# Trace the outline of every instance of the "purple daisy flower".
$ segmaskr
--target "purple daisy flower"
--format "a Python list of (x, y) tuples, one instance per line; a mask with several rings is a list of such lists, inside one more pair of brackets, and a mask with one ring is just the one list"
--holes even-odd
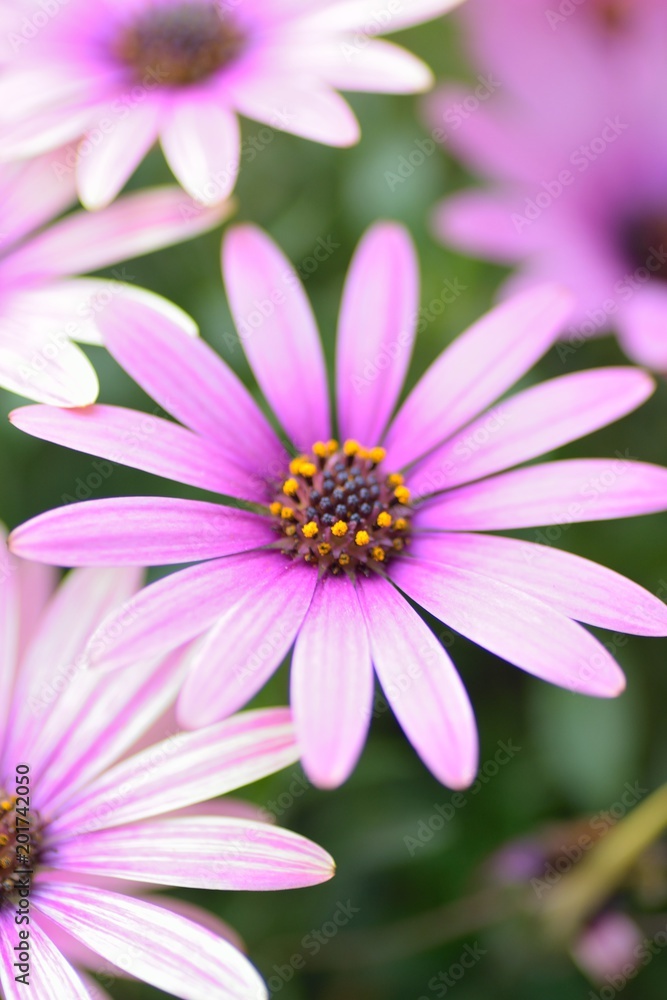
[(309, 139), (336, 146), (348, 146), (359, 140), (359, 123), (337, 90), (411, 93), (427, 89), (433, 80), (427, 67), (407, 51), (374, 37), (437, 17), (458, 4), (461, 0), (398, 0), (381, 9), (372, 0), (160, 0), (72, 0), (27, 45), (17, 45), (16, 58), (0, 84), (2, 158), (30, 156), (82, 136), (77, 176), (81, 200), (88, 208), (98, 208), (112, 200), (158, 137), (172, 171), (187, 191), (204, 203), (225, 199), (235, 184), (242, 153), (237, 113)]
[[(285, 889), (317, 884), (332, 877), (334, 864), (326, 852), (304, 838), (260, 820), (257, 808), (234, 800), (207, 801), (296, 762), (299, 754), (288, 710), (270, 709), (245, 713), (197, 733), (183, 733), (165, 723), (183, 673), (183, 651), (106, 674), (82, 672), (84, 648), (102, 617), (130, 600), (142, 581), (134, 569), (76, 570), (59, 587), (51, 570), (10, 557), (3, 538), (0, 542), (0, 614), (2, 638), (0, 684), (0, 985), (5, 1000), (29, 996), (39, 1000), (98, 1000), (106, 995), (97, 983), (74, 970), (71, 961), (107, 975), (132, 975), (185, 1000), (207, 1000), (212, 996), (240, 1000), (260, 1000), (269, 996), (256, 970), (228, 939), (236, 937), (215, 917), (180, 901), (145, 896), (156, 886), (187, 886), (216, 889)], [(164, 737), (150, 745), (147, 733)]]
[[(148, 291), (128, 285), (126, 281), (73, 277), (189, 239), (218, 225), (229, 213), (229, 205), (203, 209), (177, 187), (154, 188), (126, 196), (109, 208), (94, 215), (80, 211), (54, 222), (56, 218), (77, 201), (73, 171), (61, 173), (69, 151), (65, 148), (26, 163), (0, 165), (0, 228), (3, 234), (0, 255), (0, 386), (40, 402), (69, 406), (83, 406), (96, 400), (99, 388), (94, 368), (75, 343), (101, 344), (97, 319), (119, 291), (164, 312), (194, 335), (197, 331), (194, 322), (168, 301)], [(117, 277), (128, 277), (122, 267)]]
[(152, 418), (149, 433), (135, 433), (147, 415), (107, 405), (74, 411), (32, 406), (13, 412), (13, 424), (35, 436), (224, 495), (223, 504), (157, 497), (105, 499), (62, 507), (29, 521), (14, 532), (11, 543), (18, 554), (60, 565), (197, 563), (149, 586), (131, 602), (133, 615), (121, 628), (111, 617), (101, 628), (106, 663), (137, 660), (200, 635), (178, 703), (178, 718), (187, 728), (210, 724), (244, 705), (263, 685), (292, 647), (291, 698), (305, 769), (320, 787), (338, 786), (350, 773), (364, 744), (373, 705), (373, 665), (399, 722), (428, 767), (445, 783), (458, 788), (472, 781), (478, 756), (475, 723), (466, 692), (449, 656), (406, 597), (473, 641), (542, 679), (594, 696), (616, 696), (624, 687), (623, 673), (605, 647), (578, 622), (645, 635), (667, 635), (667, 610), (659, 599), (611, 570), (551, 547), (484, 532), (638, 515), (667, 509), (667, 470), (625, 458), (561, 461), (513, 468), (613, 421), (637, 407), (654, 390), (650, 376), (636, 369), (610, 368), (565, 375), (496, 403), (554, 342), (570, 309), (569, 295), (551, 285), (521, 295), (495, 309), (443, 351), (392, 417), (409, 363), (418, 317), (418, 271), (413, 245), (402, 226), (381, 222), (366, 234), (354, 258), (344, 291), (337, 342), (336, 391), (338, 441), (333, 438), (324, 356), (311, 308), (293, 267), (265, 234), (250, 225), (232, 229), (224, 245), (224, 271), (232, 312), (255, 377), (291, 445), (289, 451), (236, 376), (204, 342), (191, 340), (165, 318), (133, 303), (115, 303), (102, 319), (108, 350), (145, 390), (183, 425)]

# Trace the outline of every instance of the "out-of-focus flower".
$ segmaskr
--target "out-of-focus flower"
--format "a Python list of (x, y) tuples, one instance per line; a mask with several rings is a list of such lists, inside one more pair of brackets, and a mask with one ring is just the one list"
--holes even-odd
[[(38, 1000), (97, 998), (105, 994), (95, 985), (85, 985), (61, 951), (99, 972), (112, 967), (186, 1000), (208, 1000), (211, 996), (242, 1000), (260, 1000), (268, 995), (256, 971), (238, 950), (220, 937), (221, 923), (193, 906), (144, 896), (155, 885), (223, 889), (282, 889), (318, 884), (334, 874), (330, 855), (306, 839), (257, 819), (255, 807), (234, 801), (206, 801), (279, 770), (299, 759), (288, 709), (270, 709), (246, 713), (196, 733), (172, 732), (156, 744), (131, 752), (174, 700), (183, 672), (183, 651), (105, 674), (84, 672), (83, 649), (103, 616), (120, 605), (125, 608), (142, 581), (136, 569), (77, 570), (58, 587), (50, 570), (9, 557), (3, 538), (0, 547), (0, 617), (2, 621), (0, 728), (0, 985), (7, 1000), (28, 994)], [(128, 895), (122, 882), (135, 883)]]
[[(631, 412), (654, 390), (651, 377), (632, 368), (601, 369), (560, 377), (494, 405), (554, 342), (570, 309), (570, 297), (552, 285), (520, 295), (484, 317), (439, 356), (391, 420), (409, 363), (419, 314), (417, 260), (404, 228), (381, 222), (364, 236), (347, 278), (339, 324), (336, 367), (337, 434), (333, 440), (325, 360), (313, 314), (293, 267), (264, 233), (249, 225), (231, 230), (224, 247), (224, 272), (232, 313), (253, 372), (290, 443), (289, 453), (241, 382), (205, 343), (189, 338), (164, 317), (134, 303), (116, 302), (101, 319), (108, 350), (144, 389), (184, 426), (157, 419), (132, 450), (122, 446), (145, 415), (105, 405), (74, 412), (34, 406), (13, 412), (14, 425), (41, 438), (237, 499), (235, 505), (153, 497), (99, 500), (50, 511), (16, 529), (12, 543), (18, 553), (59, 565), (198, 563), (150, 586), (132, 602), (132, 620), (107, 650), (108, 662), (136, 659), (202, 635), (178, 703), (179, 720), (190, 728), (223, 718), (255, 695), (292, 647), (291, 697), (305, 768), (317, 785), (336, 786), (350, 774), (365, 740), (373, 705), (373, 664), (399, 721), (422, 759), (441, 781), (459, 788), (473, 781), (477, 757), (476, 725), (465, 690), (449, 656), (405, 596), (468, 638), (542, 679), (594, 696), (616, 696), (626, 683), (617, 662), (579, 622), (644, 635), (667, 635), (667, 610), (659, 599), (616, 573), (549, 545), (571, 522), (639, 515), (667, 508), (667, 470), (625, 458), (561, 461), (514, 468)], [(550, 524), (544, 545), (485, 533)]]
[(434, 18), (456, 6), (461, 0), (403, 0), (380, 7), (372, 0), (148, 0), (72, 0), (31, 37), (17, 46), (16, 57), (0, 84), (0, 148), (4, 158), (31, 156), (84, 135), (79, 148), (77, 179), (81, 200), (88, 208), (99, 208), (112, 200), (158, 137), (172, 171), (186, 190), (204, 204), (226, 199), (234, 185), (242, 157), (238, 113), (283, 130), (330, 145), (347, 146), (359, 140), (359, 122), (336, 90), (410, 93), (427, 89), (433, 80), (427, 67), (408, 51), (374, 37)]
[(596, 0), (566, 7), (543, 0), (511, 0), (501, 5), (492, 0), (471, 0), (461, 13), (474, 60), (483, 75), (483, 87), (446, 87), (427, 104), (428, 119), (455, 154), (492, 185), (484, 191), (466, 191), (445, 200), (437, 210), (435, 228), (443, 240), (466, 252), (519, 268), (506, 289), (513, 291), (547, 280), (562, 281), (576, 293), (577, 311), (567, 336), (575, 347), (587, 338), (615, 329), (629, 358), (662, 372), (667, 371), (667, 195), (664, 179), (667, 168), (667, 109), (662, 97), (667, 81), (667, 7), (659, 0)]
[(193, 335), (197, 332), (193, 321), (168, 301), (148, 291), (128, 285), (132, 277), (125, 266), (117, 270), (119, 280), (72, 277), (191, 238), (216, 226), (230, 213), (228, 204), (203, 209), (176, 186), (156, 188), (125, 196), (114, 205), (95, 215), (81, 211), (52, 222), (76, 201), (73, 169), (67, 165), (71, 150), (66, 148), (25, 163), (0, 165), (0, 386), (40, 402), (69, 406), (84, 406), (97, 399), (98, 383), (94, 368), (74, 342), (101, 344), (97, 320), (121, 291), (171, 317)]

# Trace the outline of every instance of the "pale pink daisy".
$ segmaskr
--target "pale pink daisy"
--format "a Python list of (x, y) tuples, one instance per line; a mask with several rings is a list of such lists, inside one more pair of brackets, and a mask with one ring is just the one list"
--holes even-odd
[(229, 214), (229, 205), (201, 208), (177, 186), (156, 188), (125, 196), (109, 208), (94, 215), (81, 211), (53, 221), (76, 202), (74, 172), (65, 165), (69, 150), (62, 149), (26, 163), (0, 164), (0, 386), (35, 400), (56, 405), (83, 406), (96, 400), (99, 388), (94, 368), (76, 343), (101, 344), (97, 321), (109, 303), (121, 292), (164, 312), (193, 334), (197, 332), (193, 321), (162, 297), (128, 284), (132, 272), (124, 267), (117, 270), (119, 280), (73, 277), (191, 238), (216, 226)]
[(0, 986), (5, 1000), (28, 996), (37, 1000), (96, 1000), (107, 995), (95, 982), (79, 975), (65, 956), (98, 972), (134, 976), (185, 1000), (258, 1000), (269, 996), (256, 970), (228, 939), (235, 937), (220, 921), (196, 907), (146, 893), (159, 886), (185, 886), (214, 889), (271, 890), (313, 885), (331, 878), (334, 863), (325, 851), (304, 838), (261, 820), (257, 808), (234, 800), (207, 801), (286, 767), (298, 759), (298, 750), (288, 709), (269, 709), (245, 713), (193, 734), (161, 727), (165, 738), (149, 746), (143, 739), (173, 702), (183, 673), (183, 650), (104, 674), (82, 672), (84, 648), (103, 616), (128, 602), (142, 581), (134, 568), (74, 570), (59, 587), (48, 569), (10, 557), (3, 538), (0, 542), (1, 689), (0, 714)]
[(359, 122), (337, 90), (411, 93), (427, 89), (433, 83), (429, 69), (412, 54), (375, 36), (435, 18), (458, 4), (461, 0), (393, 0), (384, 6), (369, 0), (99, 0), (71, 0), (29, 44), (22, 45), (0, 85), (0, 147), (4, 158), (29, 156), (82, 136), (77, 173), (80, 198), (88, 208), (99, 208), (113, 199), (158, 137), (170, 167), (185, 189), (207, 204), (226, 198), (235, 184), (242, 155), (238, 114), (306, 138), (336, 146), (348, 146), (359, 140)]
[[(106, 662), (128, 662), (201, 635), (176, 707), (181, 723), (190, 728), (218, 721), (252, 698), (293, 646), (291, 700), (305, 767), (314, 783), (333, 787), (349, 776), (365, 740), (373, 703), (373, 667), (406, 734), (434, 775), (451, 786), (465, 786), (474, 778), (477, 756), (476, 726), (466, 692), (449, 656), (406, 596), (465, 636), (538, 677), (589, 695), (614, 696), (625, 686), (622, 671), (610, 654), (579, 622), (645, 635), (667, 635), (667, 609), (657, 597), (608, 569), (550, 547), (482, 532), (637, 515), (667, 509), (667, 469), (626, 459), (570, 460), (513, 468), (609, 423), (637, 407), (654, 389), (650, 376), (632, 368), (608, 368), (563, 376), (496, 403), (555, 341), (571, 307), (568, 295), (552, 285), (521, 295), (490, 312), (442, 353), (392, 417), (409, 363), (419, 311), (417, 260), (404, 228), (383, 222), (366, 233), (346, 281), (339, 324), (336, 365), (337, 435), (334, 441), (325, 363), (312, 311), (292, 266), (267, 236), (251, 225), (232, 229), (224, 245), (224, 273), (233, 316), (254, 375), (289, 443), (287, 448), (240, 381), (210, 348), (146, 307), (118, 301), (102, 317), (106, 346), (128, 373), (183, 426), (159, 419), (130, 451), (122, 444), (146, 415), (106, 405), (71, 412), (48, 407), (23, 407), (11, 416), (16, 426), (36, 436), (239, 500), (217, 503), (151, 497), (96, 500), (48, 512), (16, 529), (11, 543), (19, 554), (62, 565), (197, 563), (147, 587), (132, 603), (132, 618), (108, 644)], [(100, 629), (100, 637), (119, 632), (112, 618)]]
[(581, 5), (556, 4), (548, 0), (472, 0), (461, 12), (466, 38), (485, 86), (443, 88), (426, 106), (430, 124), (443, 132), (447, 147), (490, 184), (485, 190), (468, 190), (446, 199), (437, 210), (434, 227), (443, 240), (467, 253), (518, 267), (505, 289), (507, 293), (548, 280), (562, 281), (576, 293), (577, 309), (567, 336), (576, 346), (591, 336), (617, 331), (622, 348), (633, 361), (667, 373), (667, 109), (662, 95), (667, 85), (667, 6), (660, 0), (591, 0)]

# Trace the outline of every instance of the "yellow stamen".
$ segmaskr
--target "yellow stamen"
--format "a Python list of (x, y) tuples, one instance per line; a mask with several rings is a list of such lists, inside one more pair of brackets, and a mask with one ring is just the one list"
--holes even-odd
[(295, 525), (288, 525), (284, 530), (285, 535), (289, 537), (293, 537), (296, 533), (297, 529)]
[(284, 505), (281, 510), (281, 518), (284, 520), (290, 520), (295, 517), (295, 513), (293, 509)]
[(318, 545), (318, 551), (321, 556), (327, 556), (331, 551), (331, 545), (325, 542)]
[(308, 457), (305, 455), (300, 455), (290, 461), (289, 468), (292, 475), (299, 475), (301, 471), (302, 464), (308, 461)]
[(286, 480), (282, 488), (284, 494), (288, 496), (295, 496), (298, 492), (299, 485), (295, 478), (291, 478)]
[(357, 546), (362, 546), (367, 545), (370, 541), (370, 536), (368, 532), (364, 530), (358, 530), (355, 536), (355, 542)]
[(404, 547), (404, 540), (400, 538), (395, 538), (392, 543), (394, 550), (398, 551), (402, 551)]
[(0, 807), (4, 812), (8, 812), (13, 806), (13, 802), (9, 799), (5, 799), (0, 802)]
[(387, 482), (391, 487), (395, 487), (400, 486), (404, 483), (404, 477), (400, 474), (396, 473), (388, 476)]
[(318, 532), (318, 527), (317, 522), (311, 521), (304, 525), (302, 530), (303, 534), (306, 538), (311, 539), (317, 536)]
[(337, 537), (343, 537), (347, 534), (348, 528), (348, 524), (340, 519), (332, 526), (331, 530), (333, 535)]
[(386, 456), (386, 450), (381, 447), (374, 447), (369, 450), (368, 454), (368, 458), (376, 465), (383, 461)]
[(385, 552), (383, 548), (378, 545), (371, 550), (371, 554), (372, 558), (376, 561), (383, 562), (385, 559)]
[(339, 564), (344, 567), (350, 563), (350, 556), (346, 553), (342, 553), (339, 557)]
[(339, 448), (339, 442), (335, 439), (330, 439), (327, 443), (327, 448), (329, 456), (333, 455)]
[(312, 445), (312, 450), (315, 455), (320, 458), (324, 458), (328, 457), (329, 452), (327, 443), (321, 441), (317, 441)]
[(394, 491), (394, 495), (400, 504), (405, 504), (409, 503), (411, 496), (410, 490), (404, 486), (398, 486)]
[(408, 523), (407, 519), (403, 518), (398, 518), (395, 522), (394, 526), (397, 531), (403, 531), (407, 529)]
[(279, 501), (275, 501), (270, 504), (270, 510), (272, 515), (277, 516), (281, 513), (282, 509), (282, 505)]
[(378, 514), (377, 520), (377, 525), (381, 528), (387, 528), (391, 526), (393, 520), (391, 515), (387, 511), (383, 511)]
[(358, 441), (351, 439), (344, 441), (343, 449), (345, 456), (351, 457), (358, 454), (362, 450), (360, 445)]
[(313, 477), (317, 471), (317, 466), (313, 463), (308, 461), (304, 461), (301, 465), (300, 469), (300, 473), (303, 477), (308, 479)]

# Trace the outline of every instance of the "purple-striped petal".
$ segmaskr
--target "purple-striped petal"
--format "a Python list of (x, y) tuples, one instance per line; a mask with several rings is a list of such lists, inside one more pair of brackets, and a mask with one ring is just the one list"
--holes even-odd
[(667, 469), (650, 464), (633, 461), (620, 453), (616, 459), (580, 459), (551, 462), (513, 471), (445, 493), (420, 510), (416, 523), (420, 529), (427, 528), (470, 531), (501, 530), (618, 518), (658, 512), (667, 509)]
[(389, 702), (407, 736), (426, 765), (440, 781), (452, 788), (466, 788), (472, 783), (477, 768), (478, 754), (477, 732), (473, 711), (463, 684), (448, 654), (425, 623), (391, 584), (379, 577), (359, 581), (358, 594), (367, 624), (374, 666)]
[(175, 176), (192, 197), (204, 204), (215, 204), (225, 199), (234, 188), (241, 159), (241, 131), (236, 115), (224, 107), (215, 99), (203, 99), (201, 93), (192, 99), (182, 98), (171, 105), (161, 128), (161, 144), (166, 158)]
[(329, 399), (324, 356), (312, 309), (294, 267), (268, 236), (253, 225), (237, 226), (227, 233), (223, 247), (223, 274), (233, 318), (247, 357), (263, 393), (290, 438), (299, 449), (306, 450), (318, 439), (327, 440), (331, 435)]
[(75, 503), (46, 512), (21, 525), (10, 535), (10, 547), (16, 554), (39, 561), (68, 566), (101, 565), (170, 565), (209, 559), (251, 550), (270, 543), (272, 536), (266, 519), (239, 509), (206, 502), (160, 497), (123, 497)]
[(159, 815), (227, 793), (284, 768), (299, 758), (289, 709), (265, 709), (240, 714), (219, 724), (191, 733), (179, 732), (107, 770), (68, 802), (65, 811), (49, 825), (49, 844), (83, 833), (123, 825)]
[(196, 647), (191, 657), (191, 669), (178, 701), (177, 712), (179, 723), (188, 728), (196, 728), (216, 722), (242, 707), (261, 689), (289, 651), (307, 614), (319, 575), (313, 568), (302, 563), (293, 563), (279, 556), (266, 561), (254, 587), (233, 595), (222, 610), (215, 626)]
[(363, 238), (352, 261), (346, 282), (338, 327), (336, 377), (338, 420), (341, 437), (356, 439), (370, 447), (379, 442), (398, 399), (411, 357), (418, 316), (419, 296), (419, 275), (414, 245), (403, 227), (393, 223), (380, 223), (372, 227)]
[(34, 905), (54, 922), (108, 961), (159, 989), (185, 1000), (208, 1000), (221, 994), (230, 1000), (267, 1000), (268, 995), (260, 978), (246, 958), (224, 940), (179, 915), (147, 902), (98, 889), (60, 883), (56, 886), (43, 885), (35, 896)]
[(385, 444), (388, 452), (387, 461), (392, 468), (401, 468), (422, 456), (474, 418), (524, 375), (555, 341), (571, 309), (571, 296), (558, 287), (547, 285), (520, 295), (496, 307), (450, 345), (431, 366), (408, 397), (390, 426)]
[(411, 550), (415, 557), (469, 570), (505, 583), (544, 602), (560, 613), (589, 625), (641, 635), (667, 636), (667, 606), (657, 597), (627, 578), (603, 566), (568, 552), (522, 540), (490, 535), (458, 533), (443, 533), (415, 536)]
[(426, 458), (410, 473), (409, 484), (413, 494), (421, 496), (482, 478), (544, 454), (608, 424), (630, 412), (646, 400), (655, 389), (655, 382), (644, 372), (629, 368), (609, 368), (573, 373), (535, 386), (498, 405), (475, 421)]
[(392, 565), (392, 579), (407, 595), (456, 631), (498, 656), (536, 676), (573, 691), (600, 697), (615, 697), (625, 688), (625, 678), (620, 668), (601, 643), (581, 626), (535, 598), (501, 582), (460, 568), (420, 559), (405, 559)]
[(113, 472), (108, 461), (139, 469), (178, 482), (226, 495), (259, 502), (266, 501), (266, 486), (241, 468), (214, 442), (210, 442), (183, 427), (154, 415), (115, 406), (96, 405), (72, 411), (40, 406), (23, 407), (10, 413), (10, 420), (19, 429), (43, 440), (102, 458), (106, 476)]
[(373, 675), (367, 630), (354, 585), (346, 578), (326, 577), (318, 585), (307, 617), (299, 633), (293, 656), (291, 676), (291, 702), (305, 771), (313, 783), (322, 788), (334, 788), (343, 783), (354, 769), (366, 739), (372, 710), (373, 692)]
[(22, 981), (16, 978), (26, 973), (15, 965), (20, 960), (16, 950), (21, 944), (18, 933), (22, 928), (16, 926), (12, 910), (6, 909), (0, 920), (0, 983), (4, 1000), (22, 1000), (27, 996), (42, 1000), (94, 1000), (95, 994), (91, 993), (67, 960), (41, 928), (39, 919), (31, 912), (28, 947), (27, 978)]
[[(125, 116), (118, 116), (114, 104), (100, 108), (97, 121), (111, 118), (115, 128), (102, 134), (102, 138), (97, 145), (92, 144), (90, 154), (79, 156), (76, 171), (79, 196), (82, 204), (91, 211), (103, 209), (113, 201), (155, 142), (158, 132), (160, 106), (158, 101), (150, 100), (133, 106)], [(96, 122), (92, 121), (90, 130), (95, 129)]]
[(62, 841), (47, 855), (49, 864), (60, 870), (135, 880), (163, 885), (220, 890), (285, 890), (315, 885), (332, 878), (335, 864), (326, 852), (301, 836), (272, 825), (234, 818), (197, 815), (150, 821), (88, 833)]

